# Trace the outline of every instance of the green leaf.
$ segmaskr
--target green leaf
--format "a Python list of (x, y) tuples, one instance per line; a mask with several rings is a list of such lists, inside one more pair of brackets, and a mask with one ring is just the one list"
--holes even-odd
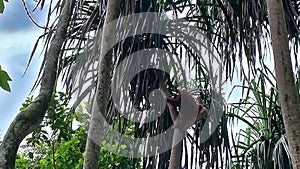
[(2, 0), (0, 0), (0, 13), (3, 13), (4, 11), (4, 7), (5, 9), (4, 5), (4, 1)]
[(28, 153), (29, 158), (33, 159), (34, 157), (33, 153), (31, 152)]
[[(8, 81), (12, 81), (12, 80), (9, 76), (7, 72), (1, 69), (1, 65), (0, 68), (0, 87), (4, 89), (5, 90), (10, 92), (11, 91), (10, 87), (8, 83)], [(3, 0), (0, 0), (1, 1)]]

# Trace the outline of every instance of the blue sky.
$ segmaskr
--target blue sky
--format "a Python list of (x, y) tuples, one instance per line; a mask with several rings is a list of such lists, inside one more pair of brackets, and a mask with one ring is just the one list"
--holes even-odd
[[(9, 125), (17, 114), (22, 103), (29, 94), (38, 73), (41, 60), (40, 53), (37, 52), (27, 72), (24, 77), (22, 76), (25, 70), (30, 54), (37, 39), (42, 33), (43, 30), (35, 26), (29, 19), (25, 11), (21, 0), (13, 0), (8, 3), (5, 3), (5, 10), (3, 14), (0, 14), (0, 59), (0, 64), (4, 70), (8, 72), (12, 79), (10, 85), (12, 90), (10, 93), (0, 89), (0, 126), (1, 138), (3, 137)], [(38, 23), (43, 24), (47, 11), (38, 9), (31, 15)], [(33, 9), (35, 5), (32, 0), (26, 1), (29, 10)]]

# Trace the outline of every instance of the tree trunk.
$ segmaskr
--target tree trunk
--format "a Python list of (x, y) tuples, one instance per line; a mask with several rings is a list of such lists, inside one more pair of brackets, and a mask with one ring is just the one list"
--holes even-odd
[[(171, 95), (168, 90), (166, 85), (164, 82), (162, 73), (158, 71), (156, 72), (155, 72), (159, 80), (159, 87), (162, 92), (164, 98), (167, 102), (167, 106), (168, 106), (171, 118), (173, 122), (174, 131), (172, 141), (172, 148), (170, 156), (170, 160), (169, 164), (168, 169), (181, 169), (182, 154), (183, 148), (183, 140), (185, 136), (186, 129), (185, 127), (181, 128), (181, 124), (178, 124), (179, 121), (175, 121), (180, 114), (180, 112), (178, 112), (176, 107), (166, 100), (171, 99), (172, 99)], [(189, 125), (190, 122), (196, 123), (203, 119), (207, 115), (208, 111), (206, 109), (204, 105), (203, 106), (199, 111), (197, 115), (196, 119), (193, 119), (194, 114), (193, 113), (188, 115), (191, 119), (187, 120), (187, 123), (183, 125)], [(188, 100), (184, 100), (191, 102), (195, 101), (191, 95), (189, 97), (185, 96), (184, 99), (185, 99), (189, 98)], [(184, 90), (180, 91), (181, 98), (182, 100), (183, 98)], [(194, 106), (188, 107), (190, 108), (195, 106), (196, 105), (190, 104)], [(197, 103), (197, 108), (199, 108)], [(194, 121), (189, 121), (191, 120), (196, 120)], [(191, 110), (194, 108), (190, 109)]]
[(292, 164), (294, 169), (300, 169), (300, 109), (299, 96), (296, 89), (294, 79), (288, 41), (288, 36), (286, 27), (286, 23), (284, 15), (283, 5), (281, 0), (267, 0), (267, 4), (269, 13), (269, 20), (271, 33), (273, 53), (274, 54), (275, 68), (276, 78), (278, 86), (281, 105), (282, 113), (284, 124), (292, 159)]
[[(105, 21), (102, 32), (102, 38), (96, 39), (96, 41), (102, 43), (95, 43), (101, 45), (95, 46), (96, 50), (95, 54), (100, 54), (99, 63), (98, 80), (96, 94), (93, 105), (91, 118), (87, 141), (85, 150), (86, 154), (84, 160), (84, 169), (94, 169), (98, 168), (99, 164), (99, 157), (101, 140), (97, 138), (99, 136), (101, 129), (103, 132), (103, 123), (104, 123), (101, 119), (101, 114), (105, 114), (107, 106), (109, 95), (109, 90), (111, 82), (111, 76), (110, 74), (112, 70), (112, 50), (108, 47), (110, 43), (114, 33), (112, 29), (107, 29), (107, 24), (118, 18), (120, 4), (120, 0), (108, 0)], [(106, 54), (105, 51), (109, 51)]]
[[(182, 138), (184, 134), (180, 129), (176, 128), (174, 130), (173, 139), (172, 148), (170, 157), (170, 161), (168, 169), (180, 169), (182, 168), (181, 165), (182, 156), (183, 144)], [(178, 138), (182, 140), (178, 143), (176, 142)]]
[(70, 19), (72, 9), (71, 5), (74, 3), (71, 1), (67, 1), (65, 5), (58, 21), (57, 28), (56, 32), (51, 42), (51, 45), (45, 57), (45, 64), (43, 70), (43, 74), (41, 78), (41, 87), (40, 91), (38, 95), (32, 103), (24, 110), (18, 113), (16, 117), (9, 127), (5, 135), (2, 143), (0, 147), (0, 169), (13, 169), (15, 164), (16, 154), (19, 146), (23, 139), (37, 127), (41, 122), (45, 114), (52, 96), (54, 87), (56, 82), (57, 72), (58, 58), (60, 54), (62, 45), (66, 38), (68, 24)]

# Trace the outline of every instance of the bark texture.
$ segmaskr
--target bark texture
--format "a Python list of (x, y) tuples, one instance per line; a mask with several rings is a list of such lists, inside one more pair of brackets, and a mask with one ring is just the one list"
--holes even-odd
[[(184, 134), (180, 129), (176, 128), (175, 128), (173, 136), (172, 151), (171, 149), (170, 161), (168, 169), (181, 169), (182, 154), (183, 146), (183, 142), (182, 138)], [(177, 139), (180, 139), (179, 143), (177, 143)]]
[(282, 113), (285, 129), (287, 136), (290, 151), (292, 158), (292, 164), (294, 169), (300, 169), (300, 112), (299, 95), (296, 90), (289, 48), (288, 39), (288, 35), (286, 27), (286, 24), (282, 0), (267, 0), (267, 4), (269, 13), (269, 20), (271, 33), (273, 53), (274, 54), (275, 68), (276, 78), (279, 91)]
[(99, 63), (98, 80), (96, 94), (93, 105), (91, 118), (87, 141), (85, 150), (86, 154), (84, 160), (84, 169), (94, 169), (98, 168), (99, 164), (99, 160), (100, 148), (101, 140), (98, 140), (98, 133), (104, 130), (103, 125), (103, 120), (101, 120), (101, 113), (105, 113), (108, 101), (109, 95), (109, 90), (111, 83), (112, 60), (112, 50), (108, 48), (112, 38), (114, 35), (114, 31), (107, 28), (107, 25), (114, 20), (118, 18), (120, 5), (120, 0), (108, 0), (107, 5), (107, 9), (105, 19), (105, 21), (102, 32), (101, 31), (102, 38), (96, 39), (96, 44), (101, 44), (97, 47), (94, 48), (98, 48), (95, 54), (100, 54)]
[(57, 72), (58, 59), (61, 49), (62, 45), (66, 38), (67, 29), (71, 14), (72, 9), (71, 6), (72, 1), (67, 1), (65, 5), (58, 21), (58, 26), (54, 36), (53, 37), (50, 47), (46, 54), (45, 59), (45, 63), (41, 80), (41, 86), (40, 91), (38, 95), (30, 105), (24, 110), (18, 113), (14, 120), (9, 127), (5, 135), (2, 143), (0, 147), (0, 169), (13, 169), (15, 164), (16, 154), (20, 144), (24, 138), (36, 128), (41, 122), (45, 114), (48, 107), (48, 103), (50, 102), (55, 84), (56, 80)]

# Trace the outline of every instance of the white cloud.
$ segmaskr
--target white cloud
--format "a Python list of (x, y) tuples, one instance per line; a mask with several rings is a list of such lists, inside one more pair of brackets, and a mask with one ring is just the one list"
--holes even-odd
[(34, 57), (26, 75), (24, 77), (22, 76), (24, 72), (31, 52), (33, 48), (34, 44), (38, 36), (43, 32), (36, 30), (28, 30), (6, 33), (0, 30), (0, 38), (3, 43), (0, 46), (0, 64), (9, 74), (13, 80), (10, 84), (12, 91), (9, 93), (1, 89), (0, 90), (0, 124), (1, 138), (3, 137), (9, 125), (17, 113), (22, 103), (28, 95), (36, 79), (39, 70), (39, 66), (41, 62), (41, 58), (37, 56), (39, 56), (41, 49), (38, 50), (35, 57)]

